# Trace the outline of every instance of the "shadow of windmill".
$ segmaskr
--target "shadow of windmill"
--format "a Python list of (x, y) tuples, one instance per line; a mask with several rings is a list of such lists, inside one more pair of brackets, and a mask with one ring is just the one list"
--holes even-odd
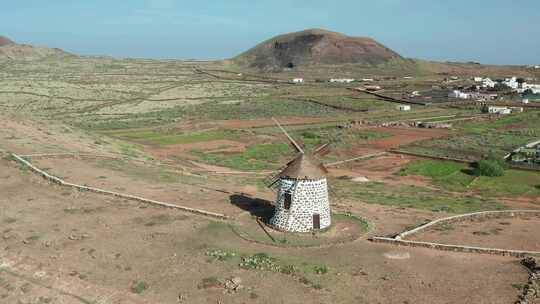
[(242, 193), (240, 194), (235, 194), (230, 196), (230, 203), (258, 218), (263, 222), (267, 223), (274, 213), (275, 207), (270, 201), (258, 198), (251, 197), (247, 194)]

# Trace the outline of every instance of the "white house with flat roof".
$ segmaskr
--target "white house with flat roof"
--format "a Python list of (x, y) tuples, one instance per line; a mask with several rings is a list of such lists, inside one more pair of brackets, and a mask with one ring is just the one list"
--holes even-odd
[(512, 110), (510, 108), (506, 107), (495, 106), (491, 106), (489, 107), (488, 108), (488, 113), (493, 114), (505, 115), (513, 113), (512, 112)]
[(355, 79), (349, 78), (334, 78), (330, 79), (330, 82), (333, 83), (351, 83), (355, 81)]

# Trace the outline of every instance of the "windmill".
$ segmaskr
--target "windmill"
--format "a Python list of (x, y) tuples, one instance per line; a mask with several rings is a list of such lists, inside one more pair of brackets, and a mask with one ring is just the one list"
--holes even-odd
[(297, 152), (296, 157), (291, 161), (280, 171), (267, 180), (267, 185), (272, 188), (276, 189), (277, 195), (275, 210), (273, 217), (270, 219), (269, 224), (279, 230), (290, 232), (310, 232), (320, 230), (327, 228), (331, 225), (331, 215), (327, 181), (326, 177), (327, 171), (323, 164), (316, 159), (316, 156), (325, 152), (328, 144), (323, 145), (316, 149), (312, 152), (306, 153), (302, 147), (292, 138), (276, 119), (272, 119), (288, 139)]

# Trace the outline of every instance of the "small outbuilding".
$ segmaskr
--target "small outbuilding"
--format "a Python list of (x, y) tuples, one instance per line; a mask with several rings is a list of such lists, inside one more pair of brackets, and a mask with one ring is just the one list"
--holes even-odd
[(409, 111), (411, 110), (411, 106), (409, 105), (399, 105), (398, 108), (399, 111)]

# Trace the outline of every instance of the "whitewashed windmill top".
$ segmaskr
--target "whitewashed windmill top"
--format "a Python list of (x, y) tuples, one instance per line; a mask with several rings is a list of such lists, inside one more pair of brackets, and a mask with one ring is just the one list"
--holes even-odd
[(325, 167), (313, 157), (328, 145), (321, 146), (308, 156), (305, 152), (283, 128), (275, 118), (274, 121), (285, 134), (299, 154), (291, 161), (287, 165), (275, 178), (271, 185), (277, 184), (277, 197), (276, 201), (275, 212), (269, 223), (272, 226), (279, 230), (290, 232), (308, 232), (320, 230), (327, 228), (331, 225), (331, 215), (326, 175), (327, 171)]

